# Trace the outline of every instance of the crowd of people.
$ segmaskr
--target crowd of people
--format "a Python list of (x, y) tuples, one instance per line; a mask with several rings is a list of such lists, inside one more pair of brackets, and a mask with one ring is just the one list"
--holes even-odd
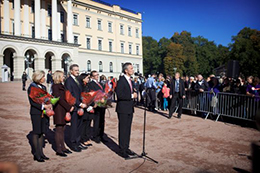
[[(98, 72), (94, 70), (89, 73), (79, 73), (79, 67), (76, 63), (70, 66), (70, 74), (66, 77), (63, 72), (58, 70), (53, 73), (49, 70), (45, 81), (45, 71), (34, 71), (32, 78), (33, 81), (28, 88), (28, 96), (32, 87), (37, 87), (49, 92), (55, 97), (59, 98), (58, 103), (54, 106), (50, 104), (40, 104), (36, 103), (29, 97), (31, 107), (30, 111), (33, 131), (33, 136), (32, 140), (34, 151), (34, 160), (41, 162), (49, 159), (43, 152), (43, 147), (44, 135), (49, 127), (50, 122), (50, 118), (42, 113), (44, 109), (53, 109), (55, 113), (54, 118), (55, 130), (56, 156), (66, 157), (73, 152), (80, 152), (92, 146), (92, 140), (96, 143), (107, 142), (104, 137), (105, 117), (106, 108), (100, 107), (94, 103), (87, 105), (82, 102), (81, 93), (100, 90), (104, 92), (106, 84), (113, 85), (111, 81), (113, 77), (99, 76)], [(113, 99), (117, 102), (116, 112), (118, 113), (119, 127), (119, 144), (120, 150), (119, 155), (125, 158), (135, 154), (129, 148), (132, 118), (133, 118), (134, 106), (147, 106), (149, 110), (155, 112), (159, 110), (169, 111), (169, 119), (173, 116), (174, 109), (178, 104), (178, 108), (177, 118), (181, 118), (183, 101), (186, 97), (187, 91), (193, 91), (199, 93), (206, 91), (210, 91), (214, 93), (225, 92), (240, 94), (246, 94), (253, 97), (259, 96), (260, 88), (259, 78), (250, 76), (246, 80), (241, 76), (237, 79), (233, 79), (225, 77), (218, 77), (211, 75), (205, 79), (200, 74), (194, 77), (190, 76), (181, 77), (181, 75), (178, 71), (172, 79), (169, 75), (165, 78), (163, 74), (153, 74), (146, 77), (136, 74), (133, 78), (133, 69), (131, 63), (126, 63), (124, 67), (123, 72), (118, 78), (118, 82)], [(65, 116), (69, 111), (71, 116), (70, 125), (70, 140), (67, 145), (70, 149), (66, 147), (64, 139), (65, 128), (67, 123)], [(65, 96), (66, 89), (76, 98), (75, 104), (71, 105), (66, 101)], [(23, 90), (25, 90), (25, 85), (27, 78), (25, 72), (22, 77), (23, 85)], [(77, 110), (84, 109), (84, 116), (79, 116)], [(47, 88), (43, 85), (47, 82)], [(90, 126), (93, 120), (93, 127)]]

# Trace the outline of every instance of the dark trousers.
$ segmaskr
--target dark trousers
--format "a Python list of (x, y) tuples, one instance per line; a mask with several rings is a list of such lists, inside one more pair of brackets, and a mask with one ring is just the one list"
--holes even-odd
[(121, 152), (126, 152), (127, 149), (129, 149), (130, 138), (131, 132), (131, 127), (133, 116), (133, 114), (124, 114), (118, 113), (118, 118), (119, 122), (118, 127), (119, 143), (119, 145)]
[(93, 120), (94, 116), (94, 114), (89, 113), (85, 112), (85, 119), (84, 117), (82, 123), (81, 138), (81, 142), (85, 142), (91, 139), (91, 121)]
[(96, 110), (95, 108), (95, 111), (93, 119), (93, 139), (98, 139), (99, 137), (99, 130), (100, 116), (100, 112), (98, 107)]
[(80, 142), (81, 134), (80, 135), (82, 125), (82, 121), (81, 117), (79, 117), (76, 111), (73, 111), (72, 115), (71, 116), (71, 126), (70, 141), (72, 145), (77, 146), (78, 146)]
[(23, 90), (25, 90), (26, 82), (24, 79), (22, 82), (23, 86)]
[(105, 113), (106, 109), (105, 108), (101, 108), (100, 114), (99, 127), (99, 134), (100, 138), (103, 138), (105, 125)]
[(178, 116), (180, 117), (182, 113), (183, 99), (181, 95), (180, 97), (180, 93), (176, 93), (176, 91), (173, 95), (173, 97), (171, 101), (170, 111), (169, 113), (169, 117), (172, 117), (173, 112), (174, 114), (174, 109), (176, 105), (176, 101), (178, 101), (179, 105), (178, 112)]

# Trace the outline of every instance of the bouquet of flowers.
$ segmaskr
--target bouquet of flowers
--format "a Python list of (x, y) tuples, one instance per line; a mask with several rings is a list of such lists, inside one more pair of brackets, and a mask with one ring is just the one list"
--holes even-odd
[[(30, 93), (29, 96), (35, 103), (42, 104), (50, 104), (55, 105), (59, 100), (59, 98), (55, 98), (46, 91), (40, 88), (36, 87), (31, 87)], [(48, 109), (43, 111), (43, 114), (45, 114), (49, 117), (54, 115), (54, 111), (52, 109)]]
[[(87, 105), (90, 105), (94, 100), (98, 92), (96, 91), (91, 91), (89, 92), (82, 92), (81, 94), (82, 102)], [(94, 110), (92, 106), (89, 106), (87, 109), (88, 112), (93, 113), (94, 113)]]
[[(76, 98), (72, 96), (71, 92), (68, 90), (66, 90), (65, 93), (65, 99), (67, 103), (71, 106), (75, 105), (76, 101)], [(71, 120), (71, 116), (70, 112), (67, 112), (65, 116), (65, 121), (70, 121)]]

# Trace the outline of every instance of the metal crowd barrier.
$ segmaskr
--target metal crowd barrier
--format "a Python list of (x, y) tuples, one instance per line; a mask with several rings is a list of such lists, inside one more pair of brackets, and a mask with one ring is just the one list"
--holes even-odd
[(209, 116), (213, 115), (217, 115), (216, 121), (219, 121), (218, 120), (220, 116), (224, 116), (242, 119), (254, 121), (255, 119), (256, 112), (260, 105), (260, 97), (258, 96), (253, 97), (246, 95), (237, 94), (220, 92), (216, 94), (210, 91), (199, 93), (195, 91), (191, 91), (190, 90), (186, 91), (186, 97), (183, 101), (183, 109), (194, 111), (194, 113), (200, 112), (204, 114), (206, 120)]

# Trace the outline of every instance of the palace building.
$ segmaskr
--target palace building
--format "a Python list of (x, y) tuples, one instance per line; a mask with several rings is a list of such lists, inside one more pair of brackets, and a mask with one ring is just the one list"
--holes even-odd
[(75, 63), (79, 65), (81, 71), (89, 72), (96, 69), (101, 74), (118, 77), (122, 70), (122, 64), (126, 62), (130, 62), (134, 65), (135, 72), (142, 73), (143, 69), (142, 48), (142, 18), (141, 14), (131, 10), (122, 7), (97, 0), (1, 0), (1, 12), (1, 21), (0, 26), (1, 30), (0, 39), (0, 66), (7, 65), (10, 73), (14, 74), (14, 79), (20, 79), (24, 70), (31, 76), (33, 70), (63, 70), (66, 74), (70, 64)]

